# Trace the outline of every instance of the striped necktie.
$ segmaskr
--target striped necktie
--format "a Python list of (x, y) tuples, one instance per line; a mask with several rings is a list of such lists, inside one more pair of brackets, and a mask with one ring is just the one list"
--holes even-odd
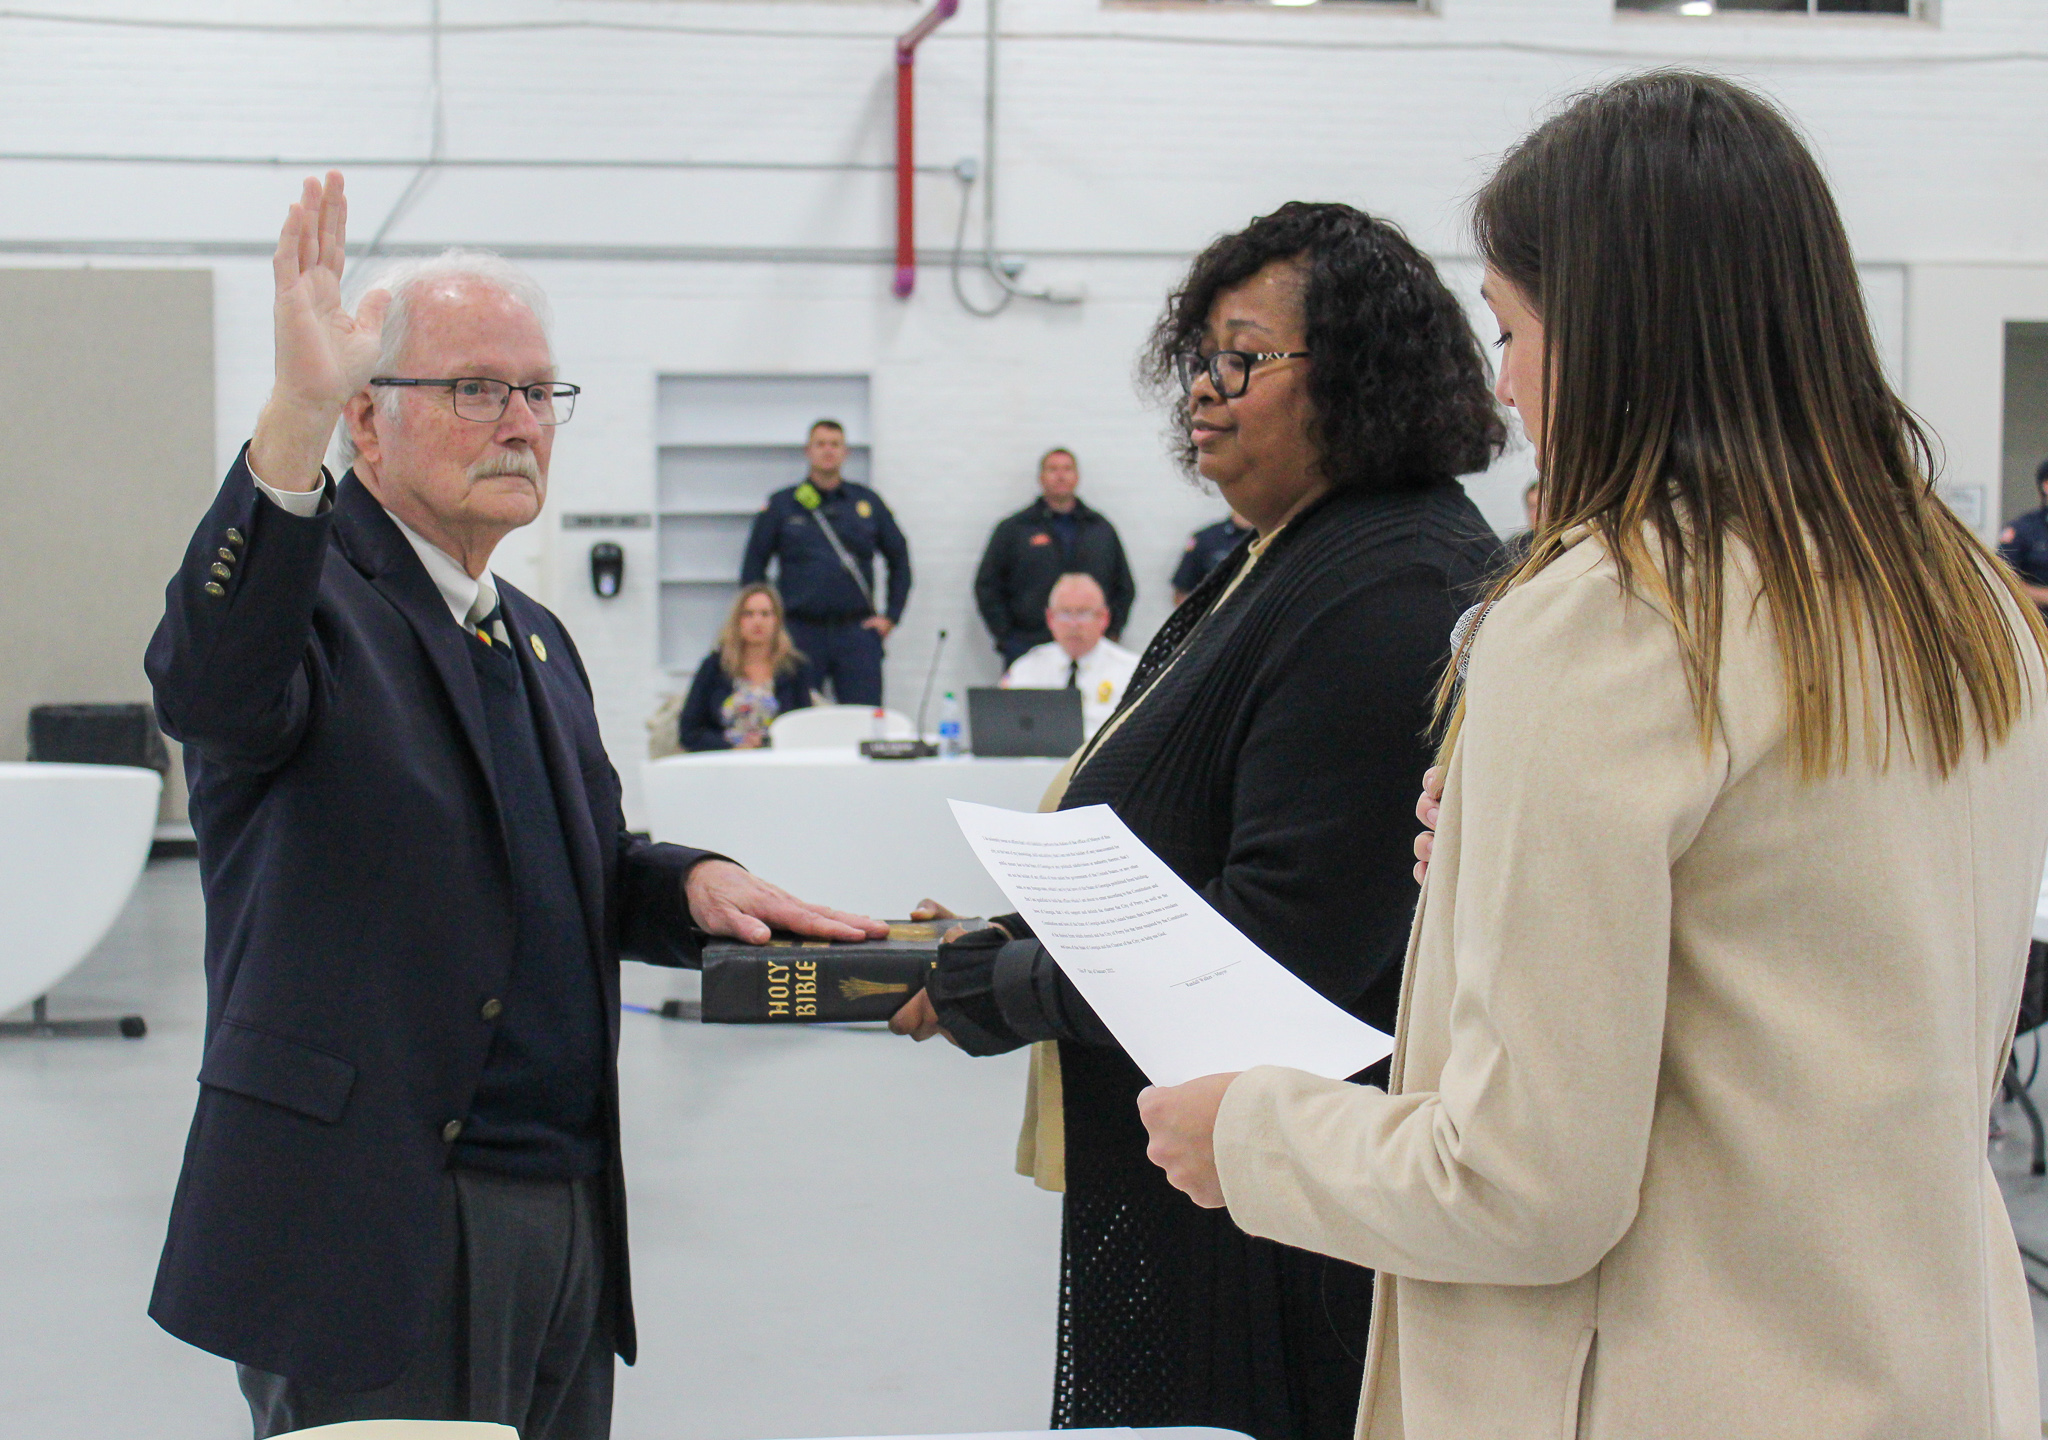
[(507, 643), (508, 639), (503, 623), (502, 602), (491, 605), (487, 612), (479, 616), (474, 606), (470, 616), (470, 629), (475, 636), (487, 645)]

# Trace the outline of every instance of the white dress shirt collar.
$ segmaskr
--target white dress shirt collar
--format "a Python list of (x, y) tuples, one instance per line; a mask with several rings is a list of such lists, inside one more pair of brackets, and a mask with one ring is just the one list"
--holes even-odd
[[(457, 623), (463, 629), (472, 629), (500, 602), (494, 578), (488, 570), (472, 579), (457, 561), (409, 527), (387, 508), (385, 512), (415, 551)], [(329, 505), (325, 487), (311, 491), (282, 491), (267, 483), (251, 469), (251, 476), (261, 493), (287, 512), (305, 519), (323, 511)], [(492, 638), (502, 641), (508, 638), (501, 619)]]
[[(455, 559), (420, 535), (387, 509), (386, 513), (415, 551), (457, 623), (467, 629), (473, 629), (500, 602), (493, 575), (487, 568), (477, 577), (471, 577)], [(504, 639), (501, 620), (500, 634), (493, 638)]]

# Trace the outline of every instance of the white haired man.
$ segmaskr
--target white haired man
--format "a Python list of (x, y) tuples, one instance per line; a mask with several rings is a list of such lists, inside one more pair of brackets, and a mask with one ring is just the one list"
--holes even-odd
[[(208, 1015), (201, 1090), (150, 1311), (171, 1333), (237, 1362), (258, 1438), (356, 1418), (472, 1419), (514, 1425), (527, 1440), (608, 1434), (614, 1355), (634, 1356), (617, 1105), (618, 959), (693, 964), (692, 928), (764, 942), (772, 925), (833, 939), (885, 933), (875, 922), (806, 905), (721, 857), (628, 834), (576, 647), (555, 616), (487, 570), (494, 545), (542, 511), (554, 438), (578, 391), (557, 378), (539, 288), (502, 259), (460, 252), (399, 267), (350, 314), (339, 300), (346, 223), (342, 179), (332, 173), (291, 208), (275, 258), (276, 381), (255, 430), (189, 548), (146, 658), (163, 727), (184, 743), (207, 905)], [(321, 464), (338, 421), (353, 465), (337, 485)]]
[(1100, 583), (1090, 574), (1077, 572), (1061, 575), (1053, 584), (1044, 613), (1046, 626), (1054, 638), (1019, 655), (1002, 678), (1004, 688), (1074, 689), (1080, 691), (1085, 735), (1090, 737), (1116, 710), (1141, 657), (1106, 638), (1113, 615)]

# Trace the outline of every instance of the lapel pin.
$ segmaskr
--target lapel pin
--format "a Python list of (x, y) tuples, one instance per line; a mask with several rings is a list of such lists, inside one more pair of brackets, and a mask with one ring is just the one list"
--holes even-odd
[(533, 650), (539, 660), (546, 663), (548, 657), (547, 650), (541, 638), (536, 634), (532, 634), (529, 638)]

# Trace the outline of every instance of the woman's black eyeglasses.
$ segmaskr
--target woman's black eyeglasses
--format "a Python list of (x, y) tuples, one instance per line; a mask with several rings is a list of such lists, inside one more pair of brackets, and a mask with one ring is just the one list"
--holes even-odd
[(1185, 354), (1176, 357), (1174, 367), (1183, 392), (1190, 394), (1198, 377), (1206, 373), (1221, 399), (1241, 397), (1248, 389), (1252, 368), (1260, 362), (1285, 358), (1308, 358), (1310, 352), (1251, 352), (1224, 350), (1207, 355)]
[(580, 387), (572, 384), (549, 382), (516, 387), (504, 381), (482, 377), (462, 377), (450, 379), (396, 378), (374, 378), (368, 383), (374, 387), (431, 387), (448, 389), (456, 415), (480, 423), (497, 423), (507, 411), (514, 390), (518, 388), (535, 420), (541, 425), (552, 426), (567, 422), (571, 418)]

